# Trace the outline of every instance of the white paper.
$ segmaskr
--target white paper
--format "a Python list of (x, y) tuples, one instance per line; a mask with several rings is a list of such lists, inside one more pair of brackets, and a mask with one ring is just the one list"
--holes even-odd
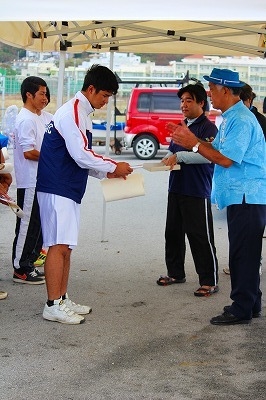
[(13, 165), (10, 163), (0, 163), (0, 174), (11, 173), (13, 169)]
[(2, 153), (4, 157), (5, 160), (9, 159), (9, 154), (7, 148), (8, 147), (2, 147)]
[(22, 209), (17, 205), (15, 201), (6, 194), (7, 195), (0, 195), (0, 200), (6, 202), (7, 204), (11, 209), (17, 216), (17, 217), (22, 218), (24, 217), (24, 213)]
[(129, 175), (126, 180), (122, 178), (114, 178), (110, 179), (106, 178), (101, 181), (102, 188), (105, 201), (107, 202), (141, 196), (145, 195), (144, 184), (144, 179), (142, 175), (137, 173), (132, 173), (134, 174)]
[[(144, 163), (143, 166), (144, 169), (150, 171), (150, 172), (163, 171), (170, 171), (170, 166), (167, 166), (162, 163), (162, 162), (159, 162), (155, 163)], [(177, 164), (171, 169), (174, 170), (178, 170), (180, 169), (180, 165), (178, 164)]]

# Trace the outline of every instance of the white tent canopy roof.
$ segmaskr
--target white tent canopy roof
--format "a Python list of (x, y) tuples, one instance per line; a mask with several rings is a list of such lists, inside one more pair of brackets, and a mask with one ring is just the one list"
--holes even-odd
[[(139, 0), (124, 2), (120, 0), (101, 0), (90, 5), (88, 0), (57, 0), (52, 2), (45, 0), (13, 0), (0, 8), (0, 41), (15, 46), (34, 51), (60, 51), (60, 46), (70, 52), (78, 52), (91, 51), (107, 52), (111, 49), (123, 52), (222, 55), (251, 55), (264, 57), (266, 37), (266, 7), (265, 0), (254, 0), (246, 4), (241, 0), (224, 0), (216, 3), (212, 0), (191, 0), (187, 3), (169, 0), (165, 4), (160, 0), (147, 1)], [(33, 33), (38, 37), (33, 39)], [(87, 16), (91, 20), (84, 20)]]
[(0, 41), (10, 45), (34, 51), (58, 51), (63, 50), (76, 53), (90, 51), (107, 52), (111, 50), (126, 52), (185, 54), (226, 55), (250, 55), (264, 57), (266, 49), (266, 21), (209, 21), (199, 20), (195, 21), (189, 20), (182, 21), (178, 20), (129, 20), (65, 21), (27, 21), (0, 22)]
[(266, 9), (265, 0), (253, 0), (249, 2), (245, 2), (242, 0), (223, 0), (219, 2), (212, 0), (191, 0), (188, 2), (183, 2), (175, 0), (168, 0), (165, 3), (160, 0), (145, 1), (141, 0), (128, 1), (114, 0), (103, 0), (96, 2), (91, 2), (87, 0), (57, 0), (52, 2), (48, 0), (13, 0), (9, 2), (3, 0), (0, 9), (0, 20), (4, 21), (22, 21), (29, 20), (33, 21), (40, 20), (44, 21), (55, 20), (81, 20), (85, 19), (96, 20), (120, 20), (124, 19), (141, 20), (192, 20), (236, 20), (240, 21), (249, 20), (257, 21), (266, 19)]

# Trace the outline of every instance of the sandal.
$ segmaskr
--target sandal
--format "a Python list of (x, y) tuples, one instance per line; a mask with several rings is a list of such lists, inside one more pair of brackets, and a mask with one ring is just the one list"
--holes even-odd
[(219, 291), (219, 287), (217, 286), (201, 286), (201, 287), (197, 289), (194, 293), (195, 296), (200, 297), (207, 297), (213, 294), (218, 292)]
[(177, 279), (167, 276), (161, 275), (157, 281), (157, 284), (161, 286), (166, 286), (178, 283), (182, 283), (186, 282), (186, 280), (185, 278), (181, 279)]
[(3, 291), (0, 291), (0, 300), (1, 300), (5, 299), (8, 295), (7, 292)]

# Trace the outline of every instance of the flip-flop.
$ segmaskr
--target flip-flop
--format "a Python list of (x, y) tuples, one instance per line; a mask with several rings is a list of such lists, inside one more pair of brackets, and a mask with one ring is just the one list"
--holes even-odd
[(228, 275), (230, 275), (230, 269), (228, 268), (223, 268), (223, 272)]
[(194, 293), (194, 295), (198, 297), (207, 297), (213, 294), (218, 292), (219, 291), (219, 287), (217, 286), (204, 286), (206, 287), (200, 286)]
[(186, 282), (186, 280), (185, 278), (181, 279), (177, 279), (167, 276), (161, 275), (157, 281), (157, 284), (161, 286), (166, 286), (174, 284), (182, 283)]

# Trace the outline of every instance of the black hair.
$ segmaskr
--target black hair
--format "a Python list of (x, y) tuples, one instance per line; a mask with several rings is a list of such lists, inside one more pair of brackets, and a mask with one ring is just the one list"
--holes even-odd
[(27, 92), (31, 93), (34, 96), (37, 91), (38, 91), (40, 86), (46, 87), (47, 89), (47, 85), (45, 81), (41, 78), (34, 76), (30, 76), (26, 78), (25, 78), (22, 83), (21, 86), (21, 94), (23, 102), (24, 103), (26, 103), (27, 97)]
[(110, 92), (114, 95), (117, 93), (118, 89), (118, 83), (115, 74), (108, 68), (104, 66), (97, 64), (95, 64), (91, 66), (91, 67), (87, 72), (85, 76), (82, 91), (85, 91), (91, 84), (96, 90), (97, 93), (101, 90)]
[(256, 94), (252, 91), (252, 87), (250, 85), (246, 84), (242, 87), (241, 86), (240, 98), (242, 101), (251, 100), (251, 104), (253, 101), (256, 96)]
[(177, 94), (180, 99), (185, 92), (186, 92), (190, 94), (197, 103), (204, 102), (203, 109), (204, 113), (206, 111), (207, 103), (207, 93), (202, 84), (201, 84), (195, 83), (197, 84), (190, 84), (180, 89), (179, 90)]
[(47, 106), (50, 102), (50, 91), (48, 86), (46, 86), (46, 92), (47, 102)]
[(235, 87), (223, 86), (225, 87), (231, 91), (234, 96), (240, 96), (242, 89), (242, 87)]

